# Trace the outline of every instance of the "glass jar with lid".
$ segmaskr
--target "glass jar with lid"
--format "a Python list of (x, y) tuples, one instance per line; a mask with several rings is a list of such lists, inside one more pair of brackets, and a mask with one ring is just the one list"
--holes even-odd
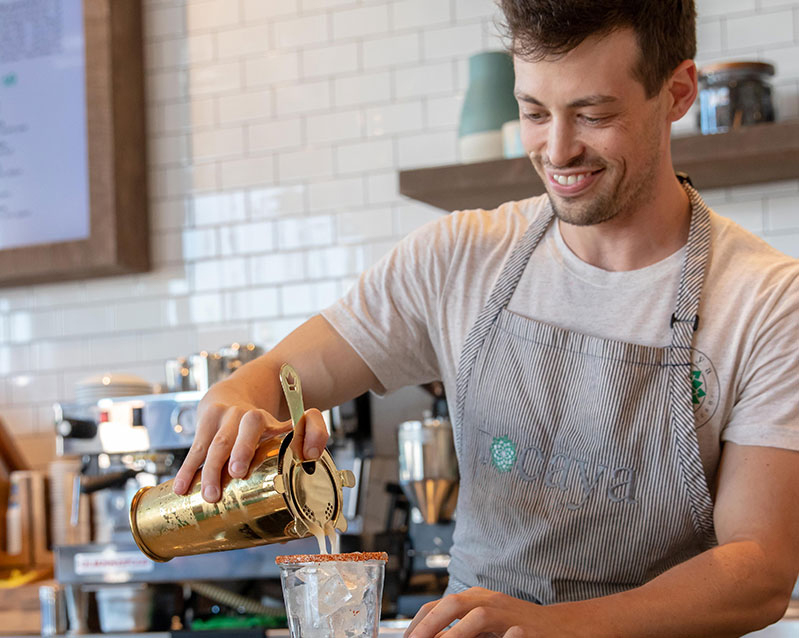
[(699, 125), (703, 134), (723, 133), (736, 128), (775, 120), (775, 112), (772, 100), (772, 89), (768, 79), (775, 74), (775, 67), (769, 63), (741, 61), (718, 63), (703, 67), (699, 72), (699, 96), (700, 102)]

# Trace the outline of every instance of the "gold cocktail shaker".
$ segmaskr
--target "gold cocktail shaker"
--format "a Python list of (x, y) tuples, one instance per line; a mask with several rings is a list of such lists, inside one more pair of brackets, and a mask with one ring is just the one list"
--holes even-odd
[[(318, 461), (300, 461), (290, 447), (293, 431), (283, 436), (262, 442), (257, 449), (248, 475), (242, 479), (233, 478), (225, 471), (222, 478), (222, 498), (216, 503), (207, 503), (200, 494), (200, 474), (198, 470), (186, 495), (174, 494), (171, 479), (157, 486), (141, 488), (133, 498), (130, 510), (130, 524), (135, 541), (143, 553), (155, 561), (164, 562), (174, 557), (235, 549), (296, 539), (310, 535), (312, 529), (347, 531), (347, 521), (342, 515), (343, 487), (353, 487), (356, 479), (350, 470), (338, 471), (329, 453), (325, 450)], [(303, 412), (299, 377), (289, 365), (283, 365), (281, 379), (295, 426)]]

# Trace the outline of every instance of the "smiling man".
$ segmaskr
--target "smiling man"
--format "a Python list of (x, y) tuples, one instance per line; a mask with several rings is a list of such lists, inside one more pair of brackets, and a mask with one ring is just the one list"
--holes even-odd
[[(505, 204), (492, 211), (460, 211), (415, 232), (363, 276), (345, 298), (302, 326), (270, 352), (211, 389), (202, 404), (197, 439), (174, 485), (181, 492), (201, 462), (205, 498), (219, 498), (219, 475), (226, 462), (233, 477), (245, 474), (258, 440), (285, 429), (276, 372), (283, 361), (290, 361), (303, 377), (307, 403), (323, 409), (370, 389), (380, 392), (443, 378), (451, 404), (461, 480), (448, 595), (422, 608), (407, 633), (412, 638), (463, 638), (491, 633), (509, 636), (738, 636), (778, 620), (787, 606), (799, 565), (799, 264), (709, 209), (690, 182), (673, 174), (669, 141), (671, 124), (686, 114), (696, 96), (695, 9), (690, 0), (502, 0), (514, 54), (523, 143), (548, 192), (544, 196)], [(318, 410), (309, 410), (297, 436), (298, 452), (315, 459), (327, 437)]]

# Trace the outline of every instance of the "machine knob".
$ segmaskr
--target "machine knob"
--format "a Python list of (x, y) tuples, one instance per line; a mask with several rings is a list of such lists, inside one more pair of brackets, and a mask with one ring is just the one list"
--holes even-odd
[(56, 432), (61, 436), (65, 438), (86, 439), (90, 439), (95, 437), (97, 433), (97, 425), (92, 421), (82, 420), (78, 419), (64, 418), (56, 423)]

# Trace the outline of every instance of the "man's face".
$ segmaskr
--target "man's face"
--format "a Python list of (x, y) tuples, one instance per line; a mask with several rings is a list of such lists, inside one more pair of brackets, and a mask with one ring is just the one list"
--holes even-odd
[(665, 114), (663, 92), (647, 100), (643, 85), (633, 77), (633, 67), (638, 60), (639, 50), (634, 33), (630, 30), (621, 30), (601, 38), (591, 37), (562, 58), (533, 62), (515, 58), (516, 85), (515, 91), (520, 107), (522, 144), (544, 183), (558, 217), (568, 223), (578, 225), (598, 224), (620, 215), (632, 215), (655, 196), (657, 180), (668, 160), (662, 153), (668, 143), (669, 125)]

